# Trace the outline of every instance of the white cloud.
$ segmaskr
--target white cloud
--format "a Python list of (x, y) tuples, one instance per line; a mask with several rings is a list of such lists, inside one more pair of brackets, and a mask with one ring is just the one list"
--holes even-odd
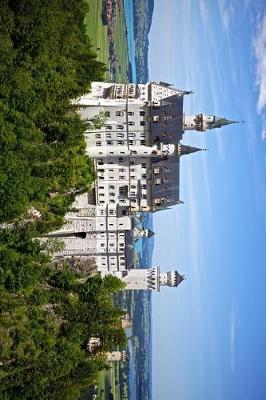
[[(259, 114), (263, 114), (265, 112), (266, 102), (266, 16), (265, 14), (261, 20), (260, 18), (257, 29), (257, 33), (253, 40), (253, 47), (257, 63), (256, 68), (256, 83), (259, 92), (257, 104), (257, 110)], [(263, 119), (262, 138), (265, 139), (266, 137), (266, 119), (264, 116)]]
[(261, 135), (262, 139), (264, 139), (265, 141), (266, 137), (266, 116), (263, 116), (262, 119), (262, 130)]
[(232, 2), (228, 4), (226, 4), (225, 0), (220, 0), (219, 3), (219, 9), (222, 22), (224, 27), (227, 32), (230, 25), (230, 24), (233, 19), (235, 13), (234, 11), (234, 7)]

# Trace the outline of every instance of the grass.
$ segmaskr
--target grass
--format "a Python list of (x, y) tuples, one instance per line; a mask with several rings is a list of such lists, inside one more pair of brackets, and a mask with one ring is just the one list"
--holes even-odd
[(120, 389), (118, 384), (117, 386), (114, 382), (119, 381), (119, 363), (110, 363), (110, 369), (103, 371), (99, 374), (99, 377), (97, 385), (98, 387), (98, 395), (97, 399), (102, 400), (108, 400), (109, 398), (109, 392), (111, 391), (114, 396), (114, 400), (119, 400), (121, 396), (120, 395)]
[(117, 82), (127, 82), (127, 73), (129, 65), (128, 60), (128, 50), (126, 36), (126, 32), (124, 12), (123, 2), (121, 2), (121, 6), (117, 10), (117, 15), (116, 19), (114, 35), (116, 52), (117, 56), (117, 63), (118, 67), (117, 74)]
[[(86, 32), (90, 39), (93, 46), (93, 49), (97, 56), (97, 60), (103, 62), (109, 69), (109, 44), (107, 32), (107, 25), (103, 25), (101, 16), (102, 10), (102, 0), (85, 0), (88, 5), (89, 10), (86, 16), (85, 20)], [(120, 83), (127, 82), (127, 73), (129, 64), (128, 61), (128, 52), (126, 34), (124, 11), (123, 2), (121, 2), (121, 6), (117, 8), (117, 12), (115, 20), (114, 33), (115, 48), (117, 63), (116, 83)], [(106, 81), (110, 79), (108, 70), (105, 76)]]
[[(88, 5), (89, 10), (85, 18), (86, 33), (90, 39), (93, 49), (97, 56), (97, 59), (102, 62), (108, 67), (109, 61), (108, 62), (109, 54), (109, 45), (107, 33), (107, 25), (103, 25), (101, 16), (102, 10), (102, 0), (85, 0)], [(109, 75), (107, 71), (106, 75), (106, 79), (108, 79)]]

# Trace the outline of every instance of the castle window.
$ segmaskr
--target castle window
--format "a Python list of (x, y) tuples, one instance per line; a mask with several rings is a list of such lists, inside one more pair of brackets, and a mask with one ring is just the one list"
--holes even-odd
[(133, 111), (129, 111), (128, 114), (129, 116), (133, 116), (134, 114), (134, 112)]
[(141, 115), (139, 116), (145, 116), (145, 111), (141, 110), (139, 114)]
[(105, 117), (110, 117), (110, 112), (109, 111), (105, 111), (104, 113)]
[(112, 145), (114, 143), (111, 141), (107, 141), (107, 145)]
[(116, 111), (115, 115), (118, 116), (123, 116), (123, 112), (121, 111)]
[(146, 143), (146, 141), (145, 140), (141, 140), (140, 143), (141, 145), (145, 145)]
[(122, 157), (118, 157), (118, 162), (123, 162), (124, 160), (124, 158)]
[(96, 146), (101, 146), (101, 142), (99, 141), (97, 141), (96, 144)]
[(117, 137), (120, 138), (124, 138), (124, 134), (122, 133), (117, 133)]
[(106, 133), (106, 138), (109, 139), (111, 138), (111, 133)]
[(123, 145), (124, 143), (124, 141), (117, 141), (118, 146), (119, 145)]
[(129, 120), (128, 125), (131, 126), (135, 125), (135, 122), (131, 121), (130, 122)]
[(95, 137), (96, 139), (100, 139), (101, 137), (101, 135), (100, 134), (96, 134)]
[(112, 130), (112, 125), (106, 125), (106, 129), (111, 130)]
[(140, 121), (140, 125), (142, 126), (146, 125), (146, 122), (144, 121)]
[(129, 133), (129, 138), (135, 138), (136, 134), (132, 132)]
[(124, 126), (122, 125), (117, 125), (117, 129), (119, 130), (123, 130), (124, 128)]

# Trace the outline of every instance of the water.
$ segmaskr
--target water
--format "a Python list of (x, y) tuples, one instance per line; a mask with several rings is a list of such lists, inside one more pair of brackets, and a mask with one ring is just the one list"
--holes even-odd
[(137, 76), (136, 70), (135, 53), (135, 49), (134, 28), (134, 17), (133, 4), (133, 0), (124, 0), (125, 17), (126, 23), (127, 35), (128, 53), (129, 61), (131, 65), (132, 82), (136, 84)]

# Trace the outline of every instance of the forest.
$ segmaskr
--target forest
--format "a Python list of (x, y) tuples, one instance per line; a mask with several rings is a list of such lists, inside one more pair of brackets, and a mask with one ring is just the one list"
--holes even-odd
[[(84, 28), (85, 3), (81, 0), (2, 0), (0, 14), (0, 225), (0, 399), (77, 399), (84, 388), (93, 383), (97, 372), (106, 366), (104, 352), (125, 344), (125, 336), (121, 326), (121, 311), (113, 304), (113, 296), (116, 291), (123, 288), (123, 283), (111, 276), (102, 280), (98, 275), (89, 279), (79, 274), (66, 262), (54, 263), (52, 257), (53, 248), (57, 243), (44, 244), (36, 238), (62, 225), (65, 213), (70, 210), (75, 196), (89, 190), (94, 177), (93, 165), (85, 153), (84, 131), (86, 126), (77, 113), (71, 101), (89, 90), (91, 81), (101, 80), (106, 67), (96, 60)], [(98, 352), (92, 355), (87, 352), (87, 343), (92, 335), (100, 336), (102, 345)]]

